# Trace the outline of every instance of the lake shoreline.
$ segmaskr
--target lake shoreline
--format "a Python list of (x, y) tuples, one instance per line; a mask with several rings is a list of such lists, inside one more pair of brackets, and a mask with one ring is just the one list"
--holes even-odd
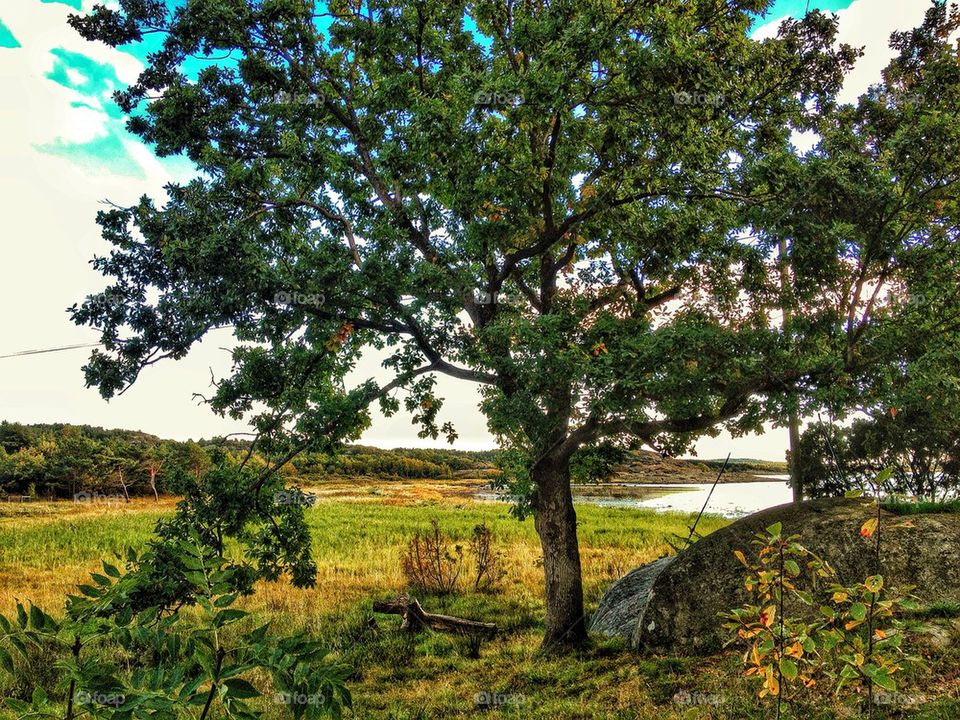
[[(654, 475), (650, 476), (628, 473), (620, 473), (608, 480), (602, 481), (595, 485), (629, 485), (633, 484), (646, 485), (661, 485), (665, 486), (696, 485), (707, 483), (712, 484), (719, 474), (719, 470), (714, 472), (712, 478), (705, 477), (703, 473), (679, 473), (667, 475)], [(768, 482), (782, 479), (786, 480), (788, 476), (780, 473), (756, 471), (726, 471), (720, 478), (718, 484), (761, 482)]]

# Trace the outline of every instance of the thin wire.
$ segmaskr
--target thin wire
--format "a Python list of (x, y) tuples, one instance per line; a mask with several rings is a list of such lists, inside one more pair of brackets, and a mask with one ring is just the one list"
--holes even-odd
[(23, 351), (5, 355), (0, 355), (0, 359), (19, 357), (70, 350), (77, 349), (99, 347), (98, 343), (92, 344), (81, 344), (64, 346), (46, 349), (39, 349)]
[(685, 544), (684, 550), (689, 547), (698, 525), (709, 503), (713, 493), (717, 485), (725, 472), (731, 456), (729, 452), (722, 466), (696, 519), (690, 528), (690, 532)]

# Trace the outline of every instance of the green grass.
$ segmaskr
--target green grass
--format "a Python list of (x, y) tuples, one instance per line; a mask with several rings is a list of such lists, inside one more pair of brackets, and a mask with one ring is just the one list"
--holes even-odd
[(960, 603), (950, 602), (935, 602), (910, 613), (910, 618), (915, 620), (934, 619), (951, 619), (960, 618)]
[(897, 515), (912, 515), (934, 513), (960, 513), (960, 499), (942, 502), (924, 501), (913, 502), (902, 500), (887, 500), (881, 503), (883, 508)]

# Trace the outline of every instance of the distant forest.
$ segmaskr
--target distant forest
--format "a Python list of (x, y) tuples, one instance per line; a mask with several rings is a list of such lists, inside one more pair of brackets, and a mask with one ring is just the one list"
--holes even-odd
[[(241, 440), (218, 438), (194, 441), (175, 441), (136, 431), (67, 424), (25, 424), (3, 421), (0, 425), (0, 497), (87, 498), (127, 498), (145, 495), (158, 496), (176, 491), (177, 479), (189, 475), (200, 477), (217, 462), (239, 463), (248, 455), (249, 443)], [(472, 474), (485, 475), (492, 470), (497, 451), (461, 451), (449, 449), (384, 449), (359, 445), (348, 445), (338, 454), (306, 453), (280, 469), (291, 481), (307, 483), (333, 477), (418, 478), (448, 478)], [(248, 461), (255, 466), (265, 466), (268, 460), (255, 452)]]

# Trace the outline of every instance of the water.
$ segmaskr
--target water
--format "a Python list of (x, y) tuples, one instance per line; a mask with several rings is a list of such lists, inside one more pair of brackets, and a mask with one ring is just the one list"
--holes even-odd
[[(706, 509), (706, 513), (719, 514), (733, 519), (792, 501), (792, 491), (785, 477), (774, 481), (740, 482), (718, 484), (714, 490)], [(646, 507), (656, 509), (692, 513), (699, 513), (711, 490), (712, 484), (686, 484), (673, 486), (653, 485), (640, 485), (646, 487), (676, 490), (667, 494), (647, 499), (629, 500), (617, 500), (618, 505), (628, 507)]]
[[(761, 477), (776, 478), (768, 481), (722, 483), (715, 487), (705, 512), (732, 518), (738, 518), (771, 507), (793, 501), (787, 475), (765, 475)], [(644, 498), (618, 497), (603, 497), (584, 495), (575, 496), (574, 503), (589, 504), (610, 507), (637, 507), (687, 513), (699, 513), (711, 490), (713, 484), (683, 484), (671, 485), (640, 483), (617, 483), (621, 487), (649, 489), (653, 496)], [(480, 499), (492, 500), (499, 499), (494, 493), (478, 493)]]

